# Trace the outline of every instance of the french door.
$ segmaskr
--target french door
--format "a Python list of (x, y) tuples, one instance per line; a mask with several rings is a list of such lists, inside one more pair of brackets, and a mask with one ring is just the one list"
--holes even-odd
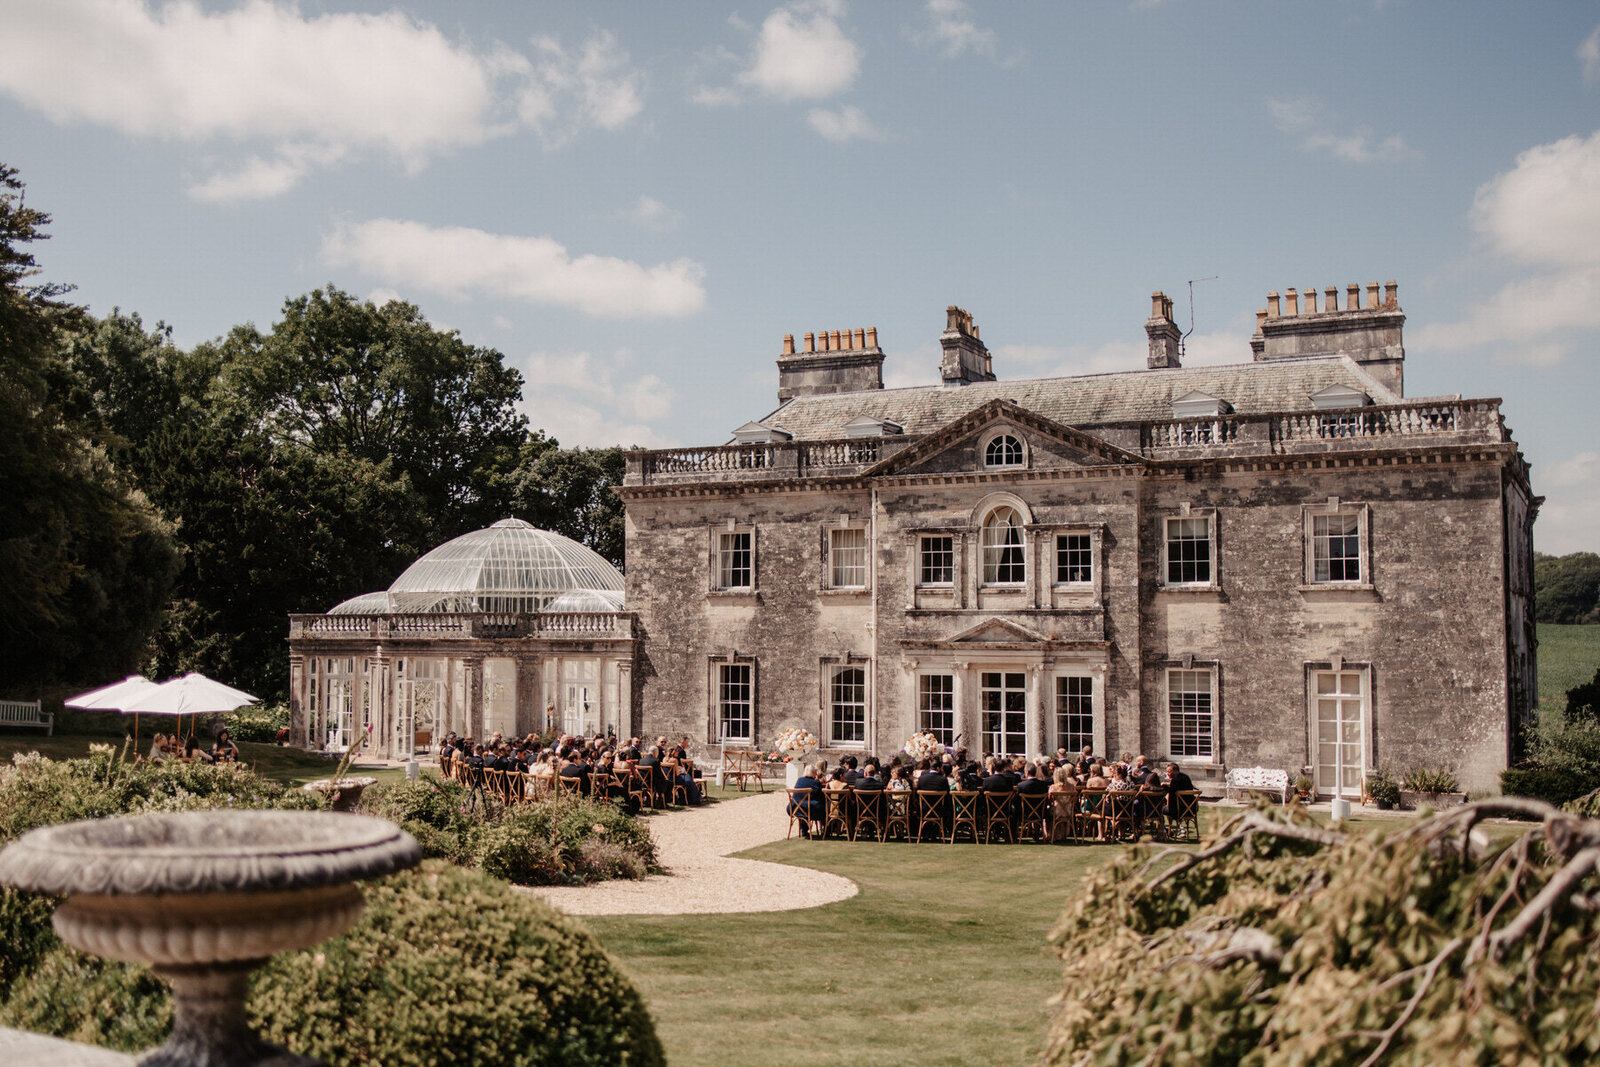
[(1027, 750), (1027, 702), (1025, 673), (1020, 671), (983, 671), (980, 678), (980, 728), (984, 755), (1023, 755)]
[(1366, 770), (1364, 671), (1314, 671), (1312, 700), (1313, 724), (1316, 740), (1316, 788), (1319, 795), (1360, 799)]

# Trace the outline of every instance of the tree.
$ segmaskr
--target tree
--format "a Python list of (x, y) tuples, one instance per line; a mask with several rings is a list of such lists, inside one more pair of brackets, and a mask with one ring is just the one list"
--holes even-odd
[(1600, 555), (1590, 552), (1578, 552), (1559, 557), (1536, 553), (1534, 570), (1536, 621), (1550, 623), (1600, 623)]
[(622, 503), (612, 489), (623, 481), (625, 459), (622, 447), (561, 449), (558, 443), (535, 431), (524, 443), (516, 470), (511, 477), (511, 512), (540, 528), (549, 529), (583, 543), (620, 568), (624, 563), (625, 525)]
[(0, 503), (0, 674), (9, 688), (36, 694), (40, 686), (104, 680), (133, 667), (144, 654), (150, 634), (160, 622), (179, 557), (168, 525), (115, 466), (105, 450), (80, 436), (65, 420), (52, 381), (58, 377), (57, 347), (63, 334), (82, 323), (82, 310), (61, 300), (65, 286), (30, 283), (40, 270), (28, 245), (43, 238), (49, 216), (23, 204), (23, 186), (14, 169), (0, 165)]

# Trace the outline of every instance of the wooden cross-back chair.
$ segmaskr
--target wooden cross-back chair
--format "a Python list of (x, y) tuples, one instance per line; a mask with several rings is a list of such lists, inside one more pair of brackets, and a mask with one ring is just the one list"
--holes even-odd
[(1025, 839), (1031, 830), (1035, 840), (1042, 841), (1049, 839), (1049, 828), (1051, 805), (1048, 794), (1018, 794), (1017, 796), (1017, 838), (1019, 842)]
[(855, 791), (851, 790), (854, 818), (849, 838), (853, 841), (860, 836), (864, 829), (870, 831), (871, 835), (881, 837), (883, 830), (883, 818), (884, 798), (882, 790), (871, 790)]
[(846, 839), (850, 838), (850, 799), (849, 790), (824, 790), (824, 804), (823, 837), (825, 838), (837, 827), (839, 836)]
[(809, 788), (785, 788), (789, 798), (786, 808), (789, 818), (789, 825), (785, 837), (787, 841), (798, 826), (802, 838), (810, 835), (811, 811), (810, 806), (814, 799), (814, 791)]
[(949, 824), (949, 843), (954, 843), (964, 827), (968, 830), (974, 843), (980, 842), (980, 802), (983, 794), (977, 791), (959, 790), (950, 792), (951, 813)]
[(980, 819), (985, 843), (992, 843), (997, 830), (1005, 834), (1008, 843), (1014, 843), (1015, 838), (1011, 820), (1012, 816), (1011, 811), (1014, 793), (1003, 793), (985, 792), (981, 794)]
[(912, 830), (916, 807), (916, 794), (911, 790), (884, 790), (883, 795), (883, 821), (881, 835), (883, 841), (890, 841), (898, 830), (908, 843), (913, 839)]
[(1051, 793), (1045, 799), (1050, 803), (1050, 815), (1048, 840), (1052, 843), (1075, 840), (1079, 834), (1078, 826), (1080, 795), (1075, 789), (1071, 791)]
[(916, 794), (917, 800), (916, 839), (919, 843), (924, 840), (925, 830), (929, 827), (933, 827), (935, 840), (944, 840), (947, 836), (948, 812), (951, 804), (949, 792), (945, 790), (917, 790)]

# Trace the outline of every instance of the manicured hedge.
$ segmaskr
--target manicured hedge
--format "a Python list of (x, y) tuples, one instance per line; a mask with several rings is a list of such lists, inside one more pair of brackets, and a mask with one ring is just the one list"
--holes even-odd
[[(316, 948), (277, 956), (253, 978), (249, 1007), (252, 1025), (268, 1040), (335, 1066), (377, 1064), (403, 1066), (502, 1064), (511, 1067), (659, 1067), (666, 1059), (641, 995), (583, 926), (542, 902), (516, 893), (493, 878), (436, 860), (366, 887), (366, 913), (347, 934)], [(140, 967), (96, 960), (59, 945), (0, 1009), (0, 1023), (130, 1051), (162, 1042), (171, 1022), (166, 987)]]
[(1535, 767), (1531, 768), (1509, 768), (1501, 773), (1501, 789), (1505, 794), (1539, 799), (1556, 806), (1560, 806), (1585, 795), (1595, 788), (1596, 784), (1571, 772)]

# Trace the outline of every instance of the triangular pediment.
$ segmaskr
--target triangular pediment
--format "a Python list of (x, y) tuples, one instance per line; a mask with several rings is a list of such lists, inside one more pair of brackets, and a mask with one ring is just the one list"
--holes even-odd
[(1231, 411), (1231, 404), (1219, 398), (1198, 390), (1193, 390), (1172, 401), (1173, 417), (1178, 419), (1220, 415)]
[[(1142, 465), (1142, 458), (1092, 435), (1025, 409), (1012, 401), (1001, 399), (983, 404), (865, 472), (869, 475), (916, 475), (985, 469), (975, 446), (998, 427), (1027, 440), (1028, 446), (1028, 467), (1034, 469)], [(1017, 466), (1000, 469), (1015, 471)]]
[(844, 424), (845, 437), (850, 439), (870, 437), (879, 437), (903, 432), (903, 427), (891, 421), (877, 418), (861, 413)]
[(737, 428), (733, 432), (734, 443), (741, 444), (778, 442), (792, 439), (793, 434), (782, 427), (775, 424), (770, 425), (755, 421), (750, 421)]
[(1314, 409), (1323, 410), (1356, 407), (1363, 406), (1371, 402), (1370, 396), (1358, 388), (1335, 382), (1309, 395)]
[(966, 647), (994, 645), (1014, 646), (1020, 643), (1047, 643), (1049, 639), (1044, 635), (1028, 627), (1005, 618), (990, 618), (948, 638), (947, 643), (953, 647), (962, 646)]

